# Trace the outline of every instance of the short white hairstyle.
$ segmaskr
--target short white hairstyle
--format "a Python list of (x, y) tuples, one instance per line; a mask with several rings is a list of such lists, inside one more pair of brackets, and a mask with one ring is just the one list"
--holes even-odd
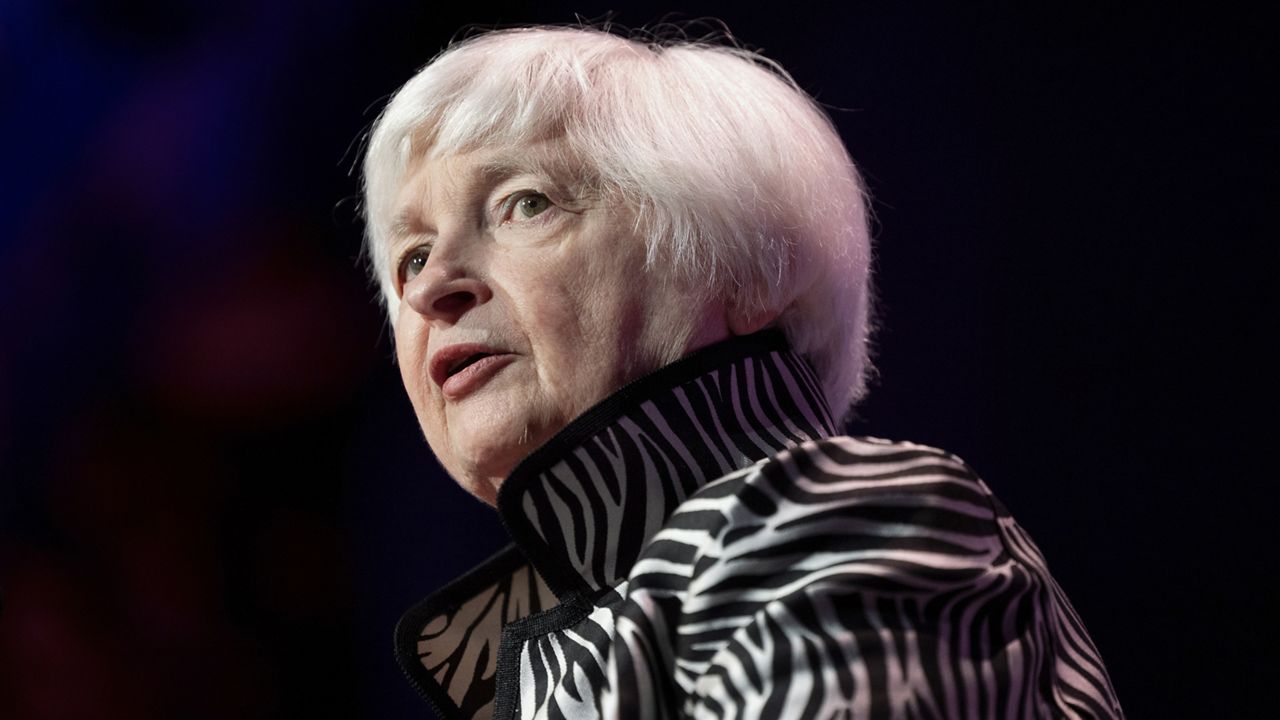
[(366, 252), (388, 313), (394, 318), (399, 302), (387, 253), (395, 200), (412, 159), (430, 153), (441, 156), (488, 147), (520, 147), (554, 137), (593, 189), (632, 208), (645, 239), (648, 271), (672, 273), (687, 286), (705, 289), (705, 297), (752, 314), (773, 312), (794, 349), (813, 363), (835, 415), (844, 416), (863, 395), (872, 370), (869, 358), (872, 301), (867, 201), (856, 168), (827, 115), (777, 63), (739, 47), (702, 41), (630, 39), (601, 30), (555, 27), (533, 27), (489, 32), (451, 45), (412, 77), (392, 98), (370, 131), (364, 163)]

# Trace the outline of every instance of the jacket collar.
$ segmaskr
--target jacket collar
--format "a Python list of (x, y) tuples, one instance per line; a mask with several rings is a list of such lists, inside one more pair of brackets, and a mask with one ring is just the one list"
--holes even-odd
[(559, 599), (574, 593), (590, 594), (612, 586), (627, 576), (640, 551), (682, 501), (705, 484), (798, 443), (835, 434), (835, 427), (815, 373), (808, 362), (791, 352), (782, 333), (775, 330), (723, 341), (630, 383), (582, 415), (522, 462), (503, 484), (496, 503), (503, 521), (516, 543)]
[(804, 441), (837, 434), (817, 376), (807, 361), (791, 351), (781, 332), (767, 331), (714, 344), (625, 386), (570, 423), (517, 467), (498, 492), (498, 512), (515, 542), (482, 565), (418, 603), (402, 617), (396, 629), (396, 656), (408, 679), (444, 718), (488, 718), (496, 702), (511, 707), (516, 656), (506, 643), (576, 622), (591, 608), (593, 598), (612, 591), (627, 576), (643, 548), (682, 501), (708, 483)]

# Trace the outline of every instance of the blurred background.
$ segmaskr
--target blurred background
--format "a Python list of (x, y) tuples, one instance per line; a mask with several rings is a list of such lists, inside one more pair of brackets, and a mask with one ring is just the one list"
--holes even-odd
[(497, 519), (440, 473), (402, 394), (385, 328), (359, 260), (358, 160), (361, 137), (389, 95), (463, 27), (612, 18), (624, 27), (717, 16), (744, 42), (780, 62), (830, 110), (875, 196), (880, 377), (851, 431), (938, 445), (967, 458), (1037, 540), (1101, 650), (1130, 717), (1255, 717), (1275, 714), (1265, 689), (1277, 672), (1275, 561), (1272, 416), (1259, 378), (1267, 326), (1263, 290), (1274, 284), (1276, 235), (1263, 232), (1274, 205), (1275, 95), (1275, 32), (1247, 10), (1034, 9), (857, 2), (817, 11), (733, 3), (627, 6), (559, 2), (445, 6), (417, 1), (0, 1), (0, 138), (4, 138), (0, 235), (0, 718), (396, 718), (430, 716), (391, 658), (391, 632), (402, 610), (505, 543)]

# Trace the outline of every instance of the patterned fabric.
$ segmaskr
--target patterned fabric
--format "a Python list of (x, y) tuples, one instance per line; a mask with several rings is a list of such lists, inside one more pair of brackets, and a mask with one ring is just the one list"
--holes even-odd
[(838, 437), (813, 371), (773, 332), (715, 345), (626, 387), (572, 423), (520, 465), (502, 487), (497, 506), (516, 543), (412, 609), (397, 627), (397, 656), (409, 679), (444, 718), (933, 718), (1123, 717), (1098, 653), (1034, 544), (976, 475), (960, 459), (934, 448), (869, 438)]

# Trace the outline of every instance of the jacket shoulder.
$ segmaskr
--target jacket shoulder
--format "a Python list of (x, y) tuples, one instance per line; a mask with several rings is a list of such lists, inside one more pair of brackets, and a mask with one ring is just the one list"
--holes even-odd
[[(788, 448), (753, 465), (725, 476), (703, 487), (689, 499), (730, 496), (748, 486), (760, 486), (762, 479), (795, 481), (802, 487), (816, 490), (815, 485), (846, 484), (850, 488), (895, 487), (925, 489), (918, 481), (924, 477), (939, 481), (944, 477), (985, 497), (991, 497), (990, 491), (966, 462), (956, 455), (938, 448), (912, 442), (888, 440), (869, 436), (835, 436), (805, 442)], [(782, 494), (786, 487), (777, 487), (776, 491)]]
[(643, 574), (649, 558), (675, 559), (668, 550), (678, 548), (695, 581), (716, 578), (712, 585), (742, 574), (742, 582), (758, 583), (762, 573), (780, 573), (779, 581), (813, 582), (839, 577), (912, 592), (927, 589), (930, 593), (965, 585), (1010, 559), (998, 504), (976, 474), (956, 455), (925, 445), (872, 438), (839, 436), (804, 442), (705, 486), (681, 505), (658, 534), (637, 567)]
[(846, 533), (826, 521), (863, 515), (882, 524), (931, 528), (977, 537), (1000, 538), (999, 519), (1008, 514), (974, 471), (960, 457), (940, 449), (916, 443), (868, 437), (837, 436), (801, 443), (703, 487), (678, 508), (674, 521), (683, 512), (718, 511), (726, 534), (752, 527), (804, 532), (806, 523), (811, 533)]
[[(936, 703), (933, 714), (951, 717), (969, 716), (953, 694), (956, 679), (983, 677), (990, 681), (974, 688), (984, 702), (1011, 707), (1018, 716), (1121, 717), (1106, 671), (1088, 635), (1031, 544), (969, 466), (957, 456), (930, 446), (862, 437), (833, 437), (797, 445), (704, 487), (681, 506), (637, 566), (630, 613), (623, 613), (618, 627), (647, 641), (636, 646), (673, 648), (675, 684), (685, 696), (684, 712), (692, 715), (741, 703), (766, 708), (786, 706), (793, 680), (800, 677), (814, 696), (874, 716), (906, 715), (920, 702)], [(611, 679), (630, 689), (634, 680), (622, 660)], [(883, 683), (858, 684), (856, 677), (879, 677)], [(625, 642), (618, 657), (632, 658)]]

